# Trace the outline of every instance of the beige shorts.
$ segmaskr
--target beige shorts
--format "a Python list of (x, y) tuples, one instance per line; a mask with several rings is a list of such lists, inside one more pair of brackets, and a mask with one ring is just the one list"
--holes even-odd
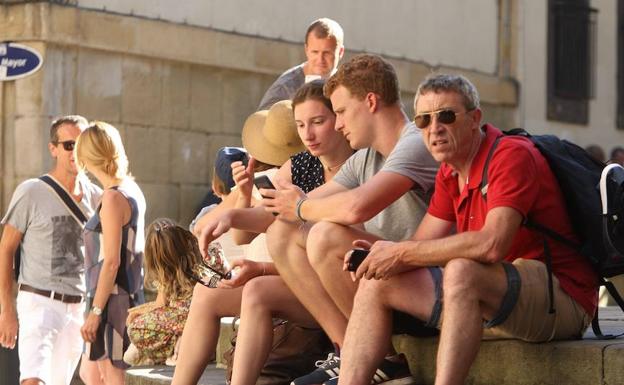
[(505, 321), (498, 326), (484, 329), (484, 339), (519, 339), (530, 342), (543, 342), (553, 340), (581, 338), (590, 323), (593, 316), (588, 315), (582, 307), (560, 288), (558, 279), (553, 275), (553, 285), (555, 313), (549, 314), (550, 298), (548, 292), (548, 272), (545, 264), (536, 260), (518, 259), (513, 262), (521, 278), (521, 285), (517, 303)]

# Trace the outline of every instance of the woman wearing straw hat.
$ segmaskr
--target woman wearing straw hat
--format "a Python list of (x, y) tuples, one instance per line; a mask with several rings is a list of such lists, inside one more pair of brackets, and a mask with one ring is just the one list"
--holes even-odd
[[(180, 354), (172, 385), (195, 384), (213, 353), (218, 335), (219, 318), (223, 316), (241, 315), (245, 319), (241, 319), (232, 384), (255, 383), (271, 347), (272, 333), (272, 309), (278, 306), (287, 313), (279, 314), (306, 326), (319, 327), (313, 319), (284, 284), (271, 262), (260, 263), (247, 260), (239, 260), (232, 263), (236, 273), (233, 279), (220, 282), (218, 290), (196, 287), (189, 315), (182, 338)], [(275, 178), (291, 181), (305, 191), (310, 191), (331, 179), (353, 151), (340, 133), (334, 130), (335, 118), (330, 101), (322, 95), (323, 81), (314, 81), (303, 86), (296, 94), (290, 107), (288, 102), (277, 102), (266, 117), (266, 125), (243, 129), (243, 144), (253, 156), (265, 161), (271, 159), (265, 156), (279, 156), (278, 146), (289, 146), (296, 138), (292, 135), (276, 135), (269, 127), (279, 120), (271, 118), (271, 113), (292, 108), (290, 119), (295, 135), (303, 141), (307, 150), (292, 156), (280, 169)], [(230, 229), (241, 232), (240, 236), (252, 238), (253, 234), (243, 231), (248, 229), (256, 234), (267, 228), (275, 218), (261, 207), (223, 211), (219, 217), (205, 224), (200, 237), (200, 247), (204, 247), (211, 241)], [(232, 164), (234, 178), (238, 185), (241, 196), (249, 196), (252, 187), (254, 158), (246, 168), (241, 162)], [(257, 308), (262, 316), (241, 309), (241, 302), (258, 300), (258, 296), (265, 305)], [(214, 306), (223, 308), (221, 313), (211, 313), (215, 318), (207, 322), (206, 311)], [(246, 289), (252, 281), (257, 294), (253, 299), (249, 294), (255, 291)], [(232, 298), (229, 304), (225, 304), (224, 297)], [(202, 340), (202, 345), (195, 344), (196, 340)], [(247, 321), (246, 316), (256, 319)], [(250, 326), (253, 330), (246, 329), (244, 325)], [(285, 113), (279, 117), (287, 118)]]

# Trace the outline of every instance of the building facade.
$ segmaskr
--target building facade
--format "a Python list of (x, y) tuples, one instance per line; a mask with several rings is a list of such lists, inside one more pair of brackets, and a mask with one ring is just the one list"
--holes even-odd
[[(337, 20), (344, 27), (347, 56), (362, 52), (380, 53), (397, 68), (405, 108), (411, 118), (414, 92), (422, 78), (433, 71), (461, 73), (472, 79), (480, 91), (486, 120), (506, 129), (522, 125), (532, 132), (558, 134), (582, 145), (599, 144), (608, 152), (616, 143), (624, 143), (624, 131), (618, 130), (618, 2), (613, 0), (571, 1), (591, 22), (586, 23), (589, 37), (582, 50), (590, 60), (570, 60), (566, 55), (553, 59), (552, 51), (578, 58), (579, 53), (552, 29), (562, 22), (552, 12), (562, 1), (494, 0), (396, 0), (390, 6), (371, 0), (337, 2), (326, 0), (313, 2), (278, 0), (190, 0), (175, 3), (167, 0), (96, 0), (30, 2), (0, 1), (0, 41), (13, 41), (36, 49), (43, 55), (43, 68), (29, 77), (0, 83), (0, 205), (4, 211), (15, 185), (50, 168), (46, 147), (48, 124), (54, 116), (74, 113), (109, 122), (121, 130), (132, 170), (148, 201), (148, 221), (164, 215), (188, 224), (210, 184), (214, 154), (223, 145), (240, 145), (240, 132), (245, 118), (255, 110), (265, 90), (282, 71), (304, 61), (303, 36), (308, 23), (323, 15)], [(567, 63), (583, 61), (585, 67), (566, 72), (553, 91), (553, 79)], [(571, 89), (577, 93), (566, 94), (566, 81), (587, 73), (590, 80)], [(563, 48), (553, 44), (555, 34)]]

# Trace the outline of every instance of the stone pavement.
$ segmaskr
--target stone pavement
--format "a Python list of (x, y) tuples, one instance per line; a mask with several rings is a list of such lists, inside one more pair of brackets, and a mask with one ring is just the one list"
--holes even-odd
[[(479, 354), (471, 370), (466, 384), (479, 385), (503, 384), (514, 385), (533, 385), (537, 384), (558, 385), (624, 385), (624, 337), (612, 340), (597, 340), (590, 329), (585, 335), (583, 340), (534, 344), (517, 341), (487, 341), (482, 344)], [(435, 371), (435, 358), (437, 347), (437, 338), (420, 339), (403, 335), (397, 335), (392, 339), (396, 348), (407, 355), (411, 370), (417, 384), (427, 385), (433, 383)], [(173, 374), (173, 368), (163, 367), (130, 368), (126, 376), (126, 385), (169, 385)], [(600, 316), (603, 333), (619, 334), (624, 332), (624, 313), (617, 307), (601, 308)], [(224, 370), (218, 368), (213, 364), (206, 369), (198, 385), (224, 385)], [(231, 330), (224, 321), (222, 330), (226, 331)]]

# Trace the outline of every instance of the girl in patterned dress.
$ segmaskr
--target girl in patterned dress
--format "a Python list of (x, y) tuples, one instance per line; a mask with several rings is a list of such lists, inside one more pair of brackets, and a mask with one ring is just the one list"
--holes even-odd
[(146, 285), (156, 286), (158, 292), (156, 300), (131, 310), (127, 321), (128, 335), (132, 344), (124, 356), (126, 362), (133, 365), (175, 363), (174, 350), (177, 341), (182, 332), (188, 313), (195, 280), (188, 276), (186, 272), (192, 270), (200, 263), (202, 258), (195, 237), (188, 231), (166, 217), (156, 220), (150, 224), (147, 231), (145, 251)]
[(128, 162), (119, 133), (115, 127), (103, 122), (93, 122), (79, 137), (76, 144), (77, 164), (97, 178), (104, 190), (101, 202), (94, 215), (86, 224), (84, 233), (85, 245), (85, 266), (88, 310), (81, 333), (86, 343), (80, 371), (81, 378), (87, 385), (98, 384), (124, 384), (126, 365), (121, 358), (129, 343), (126, 328), (128, 309), (136, 305), (142, 295), (143, 279), (142, 275), (144, 240), (144, 218), (146, 206), (143, 194), (128, 172)]

